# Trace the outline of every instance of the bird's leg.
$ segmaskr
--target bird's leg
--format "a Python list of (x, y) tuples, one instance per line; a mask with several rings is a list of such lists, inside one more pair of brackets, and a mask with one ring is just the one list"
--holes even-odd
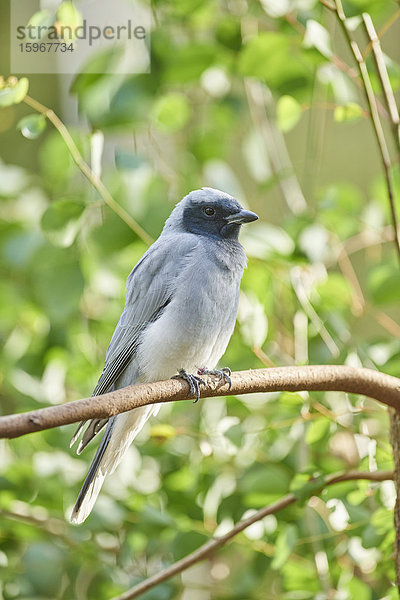
[(232, 381), (230, 376), (231, 374), (231, 369), (228, 367), (224, 367), (220, 369), (214, 369), (210, 370), (204, 367), (198, 370), (198, 375), (213, 375), (218, 376), (220, 380), (224, 380), (224, 382), (228, 384), (228, 390), (230, 390), (232, 385)]
[(181, 378), (185, 380), (190, 385), (190, 391), (191, 395), (195, 397), (194, 404), (200, 399), (200, 384), (206, 385), (206, 382), (202, 378), (195, 375), (188, 373), (185, 369), (180, 369), (177, 375), (173, 376), (172, 379), (177, 379)]

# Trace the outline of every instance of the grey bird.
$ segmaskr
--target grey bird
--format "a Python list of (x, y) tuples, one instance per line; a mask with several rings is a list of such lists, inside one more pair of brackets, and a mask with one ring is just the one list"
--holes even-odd
[[(116, 327), (106, 354), (105, 366), (93, 394), (97, 395), (138, 383), (157, 381), (179, 376), (188, 380), (193, 397), (199, 398), (199, 385), (203, 382), (199, 375), (214, 372), (229, 381), (229, 369), (216, 371), (216, 365), (224, 353), (234, 329), (238, 307), (240, 282), (246, 263), (246, 257), (238, 238), (241, 225), (258, 219), (256, 214), (242, 208), (238, 201), (226, 193), (209, 187), (191, 192), (178, 203), (167, 220), (160, 236), (141, 258), (128, 277), (125, 308)], [(106, 419), (94, 419), (89, 422), (77, 449), (78, 455), (105, 425), (105, 431), (72, 512), (71, 521), (79, 524), (86, 519), (93, 507), (106, 475), (114, 471), (131, 443), (150, 416), (158, 413), (159, 405), (149, 405)], [(71, 442), (71, 447), (79, 436), (86, 422), (81, 422)]]

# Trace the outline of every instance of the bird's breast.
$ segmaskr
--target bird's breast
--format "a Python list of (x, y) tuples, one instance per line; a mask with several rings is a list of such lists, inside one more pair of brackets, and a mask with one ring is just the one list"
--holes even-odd
[(236, 276), (230, 272), (209, 268), (208, 272), (200, 267), (190, 271), (179, 281), (171, 300), (160, 317), (146, 328), (142, 336), (138, 351), (138, 358), (141, 372), (147, 380), (167, 379), (176, 374), (180, 368), (192, 373), (203, 367), (214, 368), (225, 350), (233, 331), (236, 318), (239, 292), (240, 276)]

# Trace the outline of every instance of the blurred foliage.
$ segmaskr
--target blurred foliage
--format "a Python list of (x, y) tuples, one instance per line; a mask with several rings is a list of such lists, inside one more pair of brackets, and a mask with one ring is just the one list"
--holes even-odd
[[(218, 3), (211, 0), (155, 0), (151, 74), (123, 77), (112, 74), (115, 52), (92, 56), (105, 72), (101, 75), (78, 74), (56, 112), (65, 117), (77, 145), (87, 161), (100, 152), (98, 130), (105, 134), (103, 179), (117, 201), (155, 238), (175, 202), (190, 190), (207, 184), (230, 192), (261, 214), (261, 220), (243, 231), (242, 241), (248, 254), (237, 327), (222, 363), (236, 370), (269, 365), (335, 363), (369, 367), (400, 376), (399, 306), (400, 277), (389, 229), (389, 209), (368, 116), (360, 104), (360, 91), (342, 59), (350, 58), (331, 16), (316, 0), (300, 0)], [(7, 599), (108, 599), (201, 545), (210, 535), (223, 533), (236, 521), (293, 490), (302, 501), (255, 524), (210, 559), (144, 595), (148, 599), (348, 599), (371, 600), (395, 598), (393, 559), (393, 483), (345, 482), (306, 500), (309, 475), (322, 476), (348, 469), (372, 470), (392, 468), (386, 410), (366, 398), (330, 392), (309, 394), (275, 393), (167, 405), (145, 428), (116, 473), (107, 480), (92, 515), (83, 526), (74, 527), (66, 521), (95, 448), (78, 459), (68, 450), (73, 425), (1, 443), (0, 450), (0, 597)], [(90, 395), (101, 371), (106, 349), (122, 308), (126, 277), (147, 246), (100, 200), (74, 164), (60, 134), (21, 104), (29, 85), (27, 79), (0, 81), (0, 125), (3, 161), (0, 165), (1, 341), (1, 412), (12, 414)], [(361, 11), (369, 11), (378, 30), (394, 19), (395, 3), (372, 0), (348, 0), (344, 6), (355, 27)], [(400, 87), (398, 57), (391, 53), (387, 60), (393, 88)], [(41, 102), (50, 100), (50, 85), (32, 78)], [(399, 36), (397, 21), (382, 38), (383, 47)], [(400, 196), (400, 173), (394, 168), (397, 200)], [(84, 122), (71, 118), (76, 102)]]

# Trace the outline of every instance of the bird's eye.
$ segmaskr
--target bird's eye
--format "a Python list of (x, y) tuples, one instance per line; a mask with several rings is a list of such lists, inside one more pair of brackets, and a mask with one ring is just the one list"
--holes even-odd
[(214, 215), (215, 213), (215, 209), (209, 206), (208, 206), (204, 208), (203, 211), (209, 217)]

